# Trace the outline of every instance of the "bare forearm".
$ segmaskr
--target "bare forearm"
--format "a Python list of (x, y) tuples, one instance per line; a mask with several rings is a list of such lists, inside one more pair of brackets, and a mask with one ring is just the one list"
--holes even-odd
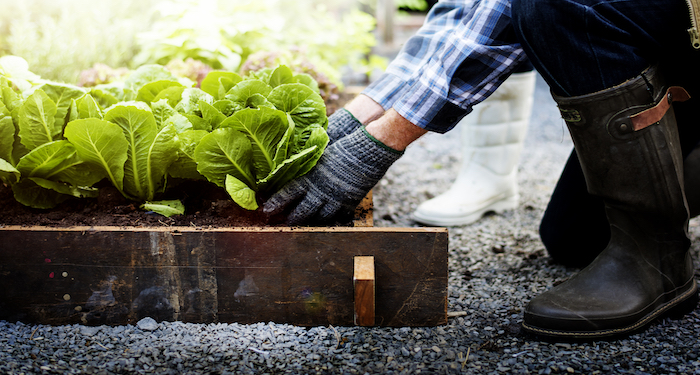
[(362, 94), (360, 94), (347, 104), (345, 105), (345, 109), (349, 111), (358, 121), (365, 125), (381, 116), (384, 112), (383, 107), (367, 96)]
[(395, 110), (390, 109), (380, 118), (367, 124), (366, 129), (368, 133), (387, 146), (399, 151), (405, 150), (407, 146), (425, 134), (428, 131), (413, 124), (401, 116)]

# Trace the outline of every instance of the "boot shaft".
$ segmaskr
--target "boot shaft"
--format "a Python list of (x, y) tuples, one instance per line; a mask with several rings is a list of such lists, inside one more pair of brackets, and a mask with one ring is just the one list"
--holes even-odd
[(667, 88), (657, 69), (650, 68), (639, 76), (618, 86), (596, 93), (570, 98), (554, 97), (567, 124), (585, 176), (589, 193), (604, 198), (608, 207), (655, 217), (673, 218), (674, 223), (688, 221), (683, 184), (683, 165), (675, 119), (672, 108), (668, 109), (659, 121), (636, 130), (633, 121), (634, 116), (666, 100)]

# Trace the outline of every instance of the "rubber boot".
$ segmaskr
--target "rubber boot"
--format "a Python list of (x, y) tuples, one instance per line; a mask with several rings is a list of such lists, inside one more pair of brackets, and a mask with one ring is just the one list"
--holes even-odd
[(640, 76), (615, 87), (584, 96), (567, 98), (555, 97), (572, 137), (586, 181), (588, 192), (602, 198), (611, 230), (611, 238), (607, 246), (591, 264), (567, 281), (532, 299), (525, 309), (523, 327), (527, 332), (563, 339), (600, 339), (630, 334), (644, 327), (658, 317), (670, 312), (683, 313), (693, 308), (697, 302), (697, 291), (687, 229), (689, 215), (684, 192), (683, 165), (675, 119), (670, 101), (687, 97), (686, 91), (678, 87), (667, 91), (656, 68), (650, 68)]
[(478, 220), (487, 212), (501, 213), (505, 210), (514, 209), (519, 203), (519, 197), (517, 179), (517, 167), (528, 125), (532, 107), (535, 82), (535, 71), (512, 74), (489, 98), (474, 107), (472, 112), (462, 120), (462, 164), (456, 180), (446, 192), (421, 204), (413, 214), (413, 219), (421, 224), (440, 226), (449, 226), (469, 224)]

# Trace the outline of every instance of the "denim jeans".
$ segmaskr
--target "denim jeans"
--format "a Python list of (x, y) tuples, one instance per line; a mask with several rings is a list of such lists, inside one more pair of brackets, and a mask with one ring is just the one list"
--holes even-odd
[[(548, 83), (555, 94), (562, 96), (577, 96), (602, 90), (619, 84), (638, 75), (648, 66), (658, 63), (670, 67), (693, 67), (697, 72), (698, 54), (692, 49), (687, 31), (690, 25), (689, 12), (684, 0), (514, 0), (512, 6), (513, 24), (523, 46), (534, 66)], [(687, 59), (694, 56), (695, 64), (688, 64)]]
[[(562, 96), (576, 96), (596, 92), (622, 83), (637, 76), (650, 65), (658, 64), (670, 84), (683, 86), (694, 97), (700, 97), (700, 52), (692, 48), (687, 31), (690, 25), (689, 12), (684, 0), (514, 0), (512, 10), (514, 28), (530, 60), (549, 85), (553, 93)], [(588, 194), (583, 174), (576, 154), (572, 153), (555, 188), (540, 225), (540, 235), (547, 250), (555, 261), (572, 266), (584, 266), (593, 259), (606, 245), (610, 235), (602, 199)], [(698, 98), (682, 103), (674, 103), (683, 153), (685, 157), (697, 146), (700, 139), (700, 122), (697, 110)]]

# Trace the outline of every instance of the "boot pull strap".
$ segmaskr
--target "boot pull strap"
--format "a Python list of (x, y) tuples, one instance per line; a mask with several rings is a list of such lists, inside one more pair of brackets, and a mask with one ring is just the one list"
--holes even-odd
[(665, 100), (663, 99), (656, 105), (653, 107), (636, 114), (630, 117), (634, 130), (638, 131), (661, 120), (671, 106), (672, 102), (677, 101), (682, 102), (690, 99), (690, 96), (684, 88), (677, 86), (673, 86), (668, 88), (664, 96)]

